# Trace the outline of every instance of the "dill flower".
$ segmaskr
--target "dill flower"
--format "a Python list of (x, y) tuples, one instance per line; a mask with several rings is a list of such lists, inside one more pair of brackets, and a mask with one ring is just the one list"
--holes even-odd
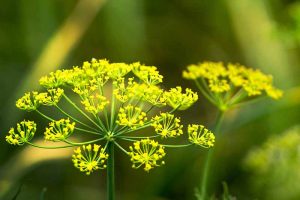
[(215, 138), (214, 134), (203, 126), (201, 125), (197, 125), (193, 124), (188, 126), (188, 137), (190, 142), (197, 145), (207, 148), (214, 146)]
[(145, 83), (149, 85), (155, 85), (161, 83), (163, 79), (163, 76), (159, 74), (158, 70), (157, 72), (157, 67), (153, 66), (146, 66), (142, 65), (139, 63), (134, 63), (132, 64), (133, 68), (133, 73), (141, 80)]
[[(44, 136), (47, 141), (66, 143), (66, 146), (55, 146), (50, 148), (70, 148), (77, 147), (72, 158), (75, 167), (87, 174), (106, 167), (105, 160), (112, 161), (115, 146), (131, 158), (134, 168), (143, 167), (146, 172), (164, 163), (161, 159), (166, 155), (165, 148), (193, 146), (191, 143), (179, 145), (170, 145), (149, 139), (162, 136), (158, 139), (165, 139), (184, 135), (183, 126), (180, 122), (180, 118), (175, 116), (175, 110), (186, 110), (197, 101), (198, 95), (190, 89), (183, 89), (179, 86), (165, 91), (161, 85), (163, 77), (155, 66), (145, 66), (137, 62), (132, 64), (120, 63), (111, 63), (106, 59), (93, 59), (85, 62), (80, 66), (76, 66), (67, 70), (61, 69), (42, 77), (39, 81), (40, 85), (44, 87), (45, 91), (27, 93), (17, 101), (16, 106), (20, 109), (28, 111), (34, 111), (44, 118), (50, 121), (44, 132)], [(49, 148), (28, 142), (33, 136), (36, 130), (35, 124), (29, 129), (29, 121), (20, 125), (19, 135), (12, 128), (6, 138), (9, 143), (21, 145), (25, 143), (40, 148)], [(57, 119), (44, 111), (39, 110), (41, 105), (50, 106), (65, 117)], [(88, 134), (95, 138), (81, 142), (73, 142), (69, 136), (73, 135)], [(135, 137), (133, 132), (151, 127), (155, 128), (146, 137), (142, 133)], [(69, 104), (74, 110), (64, 109), (61, 105)], [(156, 115), (157, 110), (165, 113)], [(100, 147), (101, 141), (105, 144)], [(215, 141), (211, 140), (210, 146)], [(112, 90), (106, 90), (106, 86)], [(149, 116), (155, 116), (149, 120)], [(132, 145), (126, 145), (130, 141)]]
[(54, 89), (49, 89), (48, 88), (47, 93), (39, 93), (35, 98), (39, 103), (45, 105), (50, 106), (57, 105), (57, 104), (60, 100), (64, 92), (64, 90), (60, 88), (52, 88)]
[(93, 145), (89, 144), (90, 145), (85, 145), (74, 150), (74, 155), (72, 156), (72, 160), (74, 164), (74, 166), (80, 170), (81, 172), (85, 172), (87, 176), (88, 175), (92, 172), (99, 169), (103, 169), (107, 167), (105, 163), (105, 162), (108, 158), (109, 155), (106, 153), (104, 148), (101, 148), (101, 146), (96, 144)]
[(141, 108), (132, 106), (133, 105), (129, 105), (123, 108), (120, 108), (118, 116), (118, 120), (116, 122), (117, 124), (130, 127), (130, 128), (135, 129), (140, 126), (143, 126), (145, 121), (147, 120), (147, 117), (145, 112), (143, 112)]
[(65, 85), (67, 82), (68, 84), (68, 79), (70, 78), (71, 72), (70, 70), (58, 70), (54, 72), (51, 72), (49, 75), (41, 77), (39, 81), (42, 86), (46, 88), (56, 88)]
[(39, 94), (38, 92), (34, 91), (33, 92), (29, 92), (24, 94), (24, 96), (17, 100), (16, 103), (17, 108), (28, 111), (28, 112), (33, 111), (37, 109), (38, 106), (39, 108), (40, 102), (39, 104), (39, 99), (43, 98), (45, 94)]
[(9, 133), (6, 137), (6, 141), (11, 144), (14, 145), (22, 145), (25, 143), (29, 142), (33, 137), (36, 131), (36, 123), (32, 121), (25, 121), (25, 120), (17, 124), (17, 132), (19, 133), (16, 133), (14, 128), (9, 129)]
[(143, 139), (139, 141), (133, 143), (133, 146), (134, 147), (130, 146), (130, 150), (131, 152), (129, 154), (133, 163), (132, 167), (134, 168), (138, 168), (142, 166), (144, 166), (144, 170), (148, 172), (154, 167), (157, 166), (161, 166), (159, 165), (164, 164), (164, 161), (160, 161), (165, 155), (164, 147), (157, 142), (148, 138), (147, 139)]
[(153, 121), (152, 125), (155, 129), (156, 133), (160, 135), (164, 138), (169, 137), (174, 137), (179, 136), (183, 134), (183, 130), (182, 132), (183, 125), (180, 124), (180, 118), (176, 118), (174, 115), (167, 113), (161, 113), (160, 116), (156, 116), (151, 120)]
[(183, 77), (187, 79), (194, 80), (197, 86), (201, 91), (204, 96), (212, 103), (217, 106), (222, 110), (225, 110), (232, 106), (239, 105), (240, 103), (252, 100), (259, 96), (267, 96), (273, 99), (278, 99), (283, 95), (282, 91), (273, 86), (273, 79), (271, 75), (267, 75), (258, 70), (247, 68), (244, 66), (236, 64), (229, 64), (225, 66), (222, 62), (204, 62), (197, 65), (191, 65), (186, 68), (188, 69), (183, 71)]
[(179, 110), (184, 110), (188, 108), (198, 100), (198, 95), (190, 89), (187, 88), (183, 94), (182, 88), (178, 86), (178, 87), (170, 89), (168, 92), (165, 92), (164, 96), (168, 105)]
[(73, 132), (75, 128), (75, 122), (72, 122), (68, 119), (61, 119), (59, 120), (50, 122), (49, 127), (47, 127), (45, 133), (44, 132), (45, 138), (45, 140), (54, 141), (62, 141), (69, 137)]
[(132, 81), (135, 79), (133, 78), (129, 78), (127, 82), (127, 87), (126, 85), (125, 78), (121, 77), (116, 80), (113, 81), (113, 85), (115, 86), (115, 90), (114, 88), (113, 92), (115, 96), (120, 102), (124, 103), (131, 99), (134, 95), (133, 88), (136, 83)]
[(97, 94), (93, 95), (90, 95), (88, 96), (82, 101), (81, 102), (85, 108), (85, 110), (91, 113), (96, 114), (102, 111), (109, 102), (106, 98), (107, 97)]

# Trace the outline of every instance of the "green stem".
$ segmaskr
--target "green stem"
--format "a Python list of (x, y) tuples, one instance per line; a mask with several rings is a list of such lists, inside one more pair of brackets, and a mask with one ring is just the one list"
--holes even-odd
[[(96, 132), (80, 128), (75, 127), (75, 131), (76, 130), (89, 133), (98, 135), (102, 135), (98, 132)], [(56, 121), (54, 119), (48, 116), (37, 110), (36, 111), (36, 112), (46, 119), (50, 121)]]
[(114, 119), (115, 115), (114, 117), (115, 113), (115, 96), (113, 90), (114, 92), (114, 86), (111, 87), (113, 87), (112, 90), (112, 95), (111, 99), (112, 97), (111, 112), (111, 116), (110, 125), (109, 129), (112, 131), (113, 131)]
[(88, 130), (80, 128), (75, 127), (75, 131), (76, 130), (88, 133), (96, 135), (103, 135), (101, 133)]
[(90, 141), (77, 143), (66, 140), (63, 141), (74, 146), (79, 146), (89, 144), (90, 144), (106, 139), (104, 138), (101, 138), (93, 140)]
[(101, 130), (104, 131), (103, 129), (104, 128), (98, 125), (100, 124), (98, 124), (93, 120), (84, 112), (70, 99), (64, 94), (63, 95), (63, 96), (72, 106), (84, 116), (97, 127)]
[[(208, 179), (210, 171), (212, 159), (214, 153), (214, 149), (210, 149), (207, 154), (203, 170), (201, 183), (200, 188), (200, 200), (207, 200), (208, 198), (207, 193), (208, 183)], [(223, 111), (219, 111), (216, 122), (214, 130), (214, 133), (217, 137), (219, 134), (220, 128), (223, 120), (224, 114), (224, 112)]]
[(169, 148), (178, 148), (191, 146), (193, 144), (189, 144), (175, 145), (168, 145), (162, 144), (162, 146)]
[[(202, 93), (206, 98), (206, 99), (212, 103), (213, 105), (217, 105), (213, 97), (211, 97), (210, 93), (206, 92), (206, 91), (201, 85), (198, 80), (195, 80), (196, 85), (197, 87)], [(203, 81), (205, 80), (201, 81), (204, 83), (202, 84), (207, 84)]]
[(74, 121), (82, 125), (95, 131), (99, 131), (98, 130), (82, 122), (74, 117), (70, 115), (62, 109), (57, 105), (54, 106), (62, 113), (73, 120)]
[(25, 143), (27, 144), (37, 148), (48, 149), (54, 149), (67, 148), (74, 147), (74, 145), (59, 146), (41, 146), (28, 142)]
[(115, 188), (114, 165), (114, 144), (113, 142), (109, 142), (107, 147), (109, 156), (108, 158), (107, 165), (107, 200), (115, 200)]
[(124, 153), (128, 155), (130, 153), (128, 152), (120, 145), (115, 141), (114, 140), (114, 144), (118, 147), (120, 148), (118, 149), (121, 149)]

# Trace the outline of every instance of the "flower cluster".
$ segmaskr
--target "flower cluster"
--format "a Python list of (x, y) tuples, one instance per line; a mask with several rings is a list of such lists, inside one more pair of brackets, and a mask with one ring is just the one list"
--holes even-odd
[(120, 125), (127, 126), (133, 129), (137, 128), (139, 126), (143, 126), (145, 121), (147, 120), (146, 113), (142, 111), (142, 109), (138, 107), (135, 107), (131, 105), (127, 105), (126, 107), (122, 108), (120, 108), (118, 116), (118, 120), (115, 122)]
[(61, 119), (59, 120), (50, 122), (49, 127), (47, 127), (45, 133), (44, 132), (45, 138), (45, 140), (54, 141), (62, 141), (69, 137), (73, 132), (75, 128), (75, 122), (72, 122), (68, 119)]
[(32, 121), (23, 121), (19, 123), (17, 123), (17, 132), (19, 133), (16, 133), (14, 128), (11, 128), (8, 135), (6, 137), (6, 141), (11, 144), (14, 145), (23, 145), (23, 144), (28, 142), (33, 138), (36, 131), (36, 124)]
[(88, 175), (95, 170), (99, 169), (103, 169), (107, 167), (106, 166), (105, 162), (108, 158), (108, 154), (106, 153), (104, 148), (101, 148), (101, 146), (96, 144), (92, 145), (91, 144), (87, 145), (83, 145), (82, 147), (78, 147), (74, 152), (76, 153), (72, 156), (72, 160), (73, 162), (75, 167), (79, 169), (81, 172), (85, 172)]
[(156, 133), (160, 135), (164, 138), (169, 137), (174, 137), (179, 136), (183, 134), (182, 127), (183, 129), (183, 125), (180, 124), (180, 118), (176, 118), (173, 114), (165, 113), (161, 113), (160, 116), (156, 116), (151, 120), (153, 121), (152, 125), (155, 129)]
[[(51, 122), (44, 133), (46, 141), (63, 142), (68, 145), (56, 148), (79, 146), (74, 152), (73, 161), (75, 167), (88, 174), (96, 170), (105, 168), (107, 159), (112, 159), (108, 153), (111, 146), (116, 146), (131, 157), (134, 169), (142, 166), (146, 172), (164, 163), (160, 160), (165, 156), (165, 149), (172, 146), (155, 141), (151, 138), (164, 139), (184, 135), (184, 128), (179, 118), (174, 115), (175, 111), (189, 109), (198, 99), (198, 95), (190, 89), (183, 89), (179, 86), (165, 91), (160, 85), (164, 78), (158, 71), (157, 67), (144, 65), (137, 62), (132, 64), (120, 63), (111, 63), (106, 60), (93, 59), (89, 62), (85, 62), (80, 66), (76, 66), (71, 69), (63, 70), (58, 70), (42, 77), (39, 82), (47, 91), (27, 93), (16, 102), (17, 107), (23, 110), (34, 111)], [(7, 137), (8, 143), (19, 144), (27, 143), (36, 147), (41, 147), (27, 142), (34, 136), (35, 126), (30, 127), (27, 122), (23, 131), (19, 130), (20, 134), (15, 134), (13, 128)], [(52, 106), (65, 117), (61, 119), (54, 119), (40, 110), (40, 106)], [(78, 143), (72, 142), (70, 135), (75, 137), (80, 134), (91, 134), (95, 139)], [(201, 135), (203, 141), (210, 141), (206, 144), (198, 142), (200, 146), (207, 147), (213, 146), (212, 133)], [(133, 132), (143, 129), (152, 126), (152, 136), (151, 130), (147, 131), (148, 135), (143, 136), (140, 132), (138, 136), (132, 136)], [(194, 139), (187, 144), (173, 146), (174, 147), (184, 147), (194, 144)], [(64, 109), (61, 105), (69, 104), (75, 110)], [(155, 117), (155, 112), (162, 107), (164, 112)], [(129, 142), (133, 142), (132, 146), (123, 147)], [(99, 147), (99, 142), (104, 142), (103, 148)], [(81, 121), (81, 117), (85, 119)]]
[(250, 68), (247, 68), (241, 65), (235, 64), (229, 64), (226, 66), (220, 62), (204, 62), (197, 65), (191, 65), (187, 67), (187, 70), (183, 71), (183, 78), (194, 80), (201, 91), (211, 102), (218, 106), (222, 109), (229, 107), (241, 102), (250, 100), (256, 97), (261, 95), (265, 95), (270, 97), (274, 99), (279, 99), (282, 95), (282, 91), (278, 89), (273, 86), (273, 79), (271, 75), (266, 75), (259, 70), (255, 70)]
[(188, 137), (191, 143), (207, 148), (214, 146), (215, 138), (214, 134), (203, 126), (201, 125), (197, 125), (193, 124), (188, 126)]
[(144, 166), (144, 170), (148, 172), (148, 171), (154, 167), (159, 165), (164, 164), (164, 161), (160, 161), (165, 155), (164, 147), (157, 142), (148, 138), (144, 139), (140, 141), (134, 142), (133, 146), (134, 147), (130, 146), (130, 150), (131, 152), (129, 154), (133, 163), (133, 168), (138, 168), (142, 166)]
[(190, 89), (186, 88), (185, 93), (182, 92), (182, 88), (178, 86), (178, 87), (170, 89), (169, 91), (164, 94), (166, 100), (168, 105), (174, 108), (181, 110), (185, 110), (188, 108), (198, 100), (198, 95)]

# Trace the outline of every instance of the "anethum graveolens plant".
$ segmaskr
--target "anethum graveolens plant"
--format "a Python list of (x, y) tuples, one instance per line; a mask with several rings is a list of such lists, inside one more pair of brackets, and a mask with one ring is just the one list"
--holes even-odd
[[(273, 86), (273, 79), (271, 75), (266, 75), (259, 70), (252, 69), (238, 64), (230, 64), (225, 65), (221, 62), (205, 62), (195, 65), (189, 65), (186, 70), (183, 71), (183, 77), (187, 79), (193, 80), (200, 91), (219, 111), (213, 132), (218, 136), (224, 115), (229, 109), (255, 102), (256, 101), (267, 96), (273, 99), (279, 99), (282, 95), (282, 91)], [(209, 171), (211, 167), (211, 161), (213, 154), (213, 150), (209, 150), (204, 165), (200, 189), (200, 194), (198, 194), (200, 200), (209, 200), (207, 188), (209, 175)]]
[[(110, 63), (106, 60), (100, 60), (92, 59), (91, 62), (84, 62), (82, 66), (67, 70), (58, 70), (40, 79), (40, 84), (47, 90), (43, 92), (29, 92), (15, 102), (18, 108), (29, 112), (34, 111), (51, 122), (44, 130), (44, 139), (51, 142), (64, 142), (63, 146), (41, 146), (31, 142), (37, 130), (36, 122), (25, 120), (17, 124), (17, 128), (11, 128), (6, 138), (7, 142), (14, 145), (22, 145), (26, 144), (36, 147), (49, 149), (76, 147), (72, 159), (75, 167), (88, 175), (96, 170), (107, 168), (107, 199), (113, 200), (115, 196), (114, 185), (114, 160), (115, 146), (123, 152), (131, 159), (133, 168), (142, 168), (148, 172), (155, 167), (164, 164), (163, 158), (166, 154), (165, 149), (175, 147), (184, 147), (194, 145), (209, 148), (214, 145), (215, 135), (201, 125), (192, 124), (187, 127), (189, 143), (177, 145), (169, 145), (158, 142), (154, 139), (165, 140), (183, 135), (184, 131), (180, 119), (173, 114), (176, 110), (186, 110), (198, 100), (198, 94), (188, 89), (184, 90), (179, 86), (166, 91), (159, 86), (163, 78), (154, 66), (145, 66), (138, 63), (129, 64), (121, 63)], [(52, 106), (66, 117), (59, 119), (55, 119), (41, 111), (40, 106)], [(81, 121), (74, 115), (59, 105), (62, 100), (71, 105), (76, 113), (82, 115), (88, 122)], [(91, 134), (95, 139), (78, 143), (73, 141), (72, 137), (81, 134)], [(144, 135), (140, 132), (136, 137), (133, 133), (151, 126), (153, 130), (153, 135)], [(150, 119), (148, 113), (155, 107), (162, 110)], [(124, 147), (124, 141), (132, 142), (132, 146)], [(80, 103), (73, 99), (74, 93), (79, 96)], [(106, 86), (111, 86), (111, 91), (104, 90)], [(166, 106), (171, 107), (170, 111), (164, 112)]]

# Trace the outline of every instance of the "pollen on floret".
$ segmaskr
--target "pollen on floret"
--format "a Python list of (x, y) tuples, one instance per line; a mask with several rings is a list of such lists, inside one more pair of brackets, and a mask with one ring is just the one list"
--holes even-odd
[(93, 171), (106, 168), (106, 166), (105, 162), (108, 158), (109, 155), (106, 153), (104, 148), (101, 148), (101, 146), (96, 144), (92, 145), (90, 143), (89, 145), (85, 145), (74, 150), (74, 154), (72, 156), (72, 160), (74, 164), (74, 166), (80, 170), (81, 172), (85, 172), (87, 174), (85, 175), (90, 175)]
[(132, 144), (134, 145), (129, 147), (130, 150), (129, 155), (130, 156), (133, 163), (132, 167), (136, 169), (141, 167), (143, 166), (145, 171), (149, 172), (152, 169), (157, 166), (164, 164), (164, 161), (160, 161), (165, 155), (164, 147), (157, 142), (148, 138), (147, 139), (143, 139), (140, 141), (135, 142)]
[[(25, 120), (17, 124), (17, 126), (16, 131), (14, 130), (16, 129), (12, 128), (9, 130), (9, 134), (6, 136), (6, 140), (9, 144), (16, 145), (22, 145), (27, 142), (31, 141), (32, 137), (33, 138), (36, 131), (36, 123), (32, 121), (25, 121)], [(17, 134), (16, 132), (17, 131)]]
[(203, 126), (202, 125), (198, 125), (192, 124), (193, 125), (188, 125), (188, 138), (191, 143), (207, 148), (213, 147), (215, 142), (215, 138), (214, 134)]
[(166, 113), (162, 113), (158, 116), (156, 116), (152, 118), (152, 125), (154, 128), (156, 133), (160, 135), (162, 138), (173, 137), (179, 136), (183, 134), (182, 127), (183, 129), (183, 125), (180, 124), (180, 118), (176, 118), (173, 114)]
[(45, 132), (44, 133), (45, 140), (54, 141), (62, 141), (69, 137), (73, 132), (75, 128), (75, 122), (71, 122), (68, 118), (66, 119), (62, 119), (55, 121), (50, 122), (49, 126), (47, 127)]

